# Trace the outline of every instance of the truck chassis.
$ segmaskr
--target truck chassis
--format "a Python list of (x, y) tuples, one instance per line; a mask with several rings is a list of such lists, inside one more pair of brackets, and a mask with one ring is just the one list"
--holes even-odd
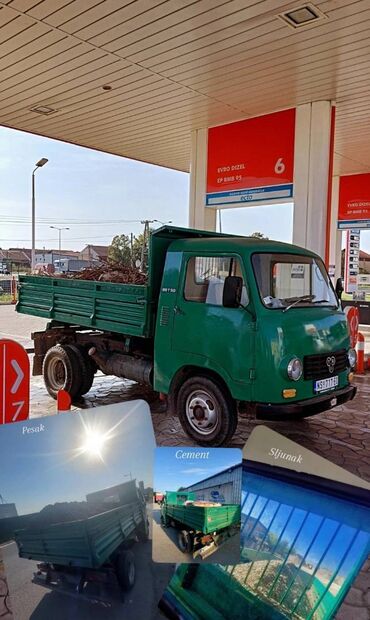
[(98, 569), (70, 567), (41, 562), (37, 564), (37, 572), (35, 572), (33, 582), (74, 597), (78, 596), (91, 601), (99, 601), (103, 603), (111, 602), (108, 598), (94, 593), (89, 593), (89, 584), (97, 584), (118, 590), (121, 601), (125, 603), (125, 593), (132, 589), (135, 583), (136, 577), (136, 573), (134, 555), (126, 544), (117, 550), (111, 560)]
[(178, 530), (178, 535), (177, 540), (179, 549), (184, 553), (192, 553), (193, 559), (205, 559), (214, 553), (232, 537), (237, 534), (239, 530), (239, 526), (231, 526), (219, 531), (206, 534), (202, 532), (192, 529), (184, 529), (184, 524), (178, 522), (173, 519), (165, 519), (161, 516), (161, 523), (164, 528), (173, 527)]

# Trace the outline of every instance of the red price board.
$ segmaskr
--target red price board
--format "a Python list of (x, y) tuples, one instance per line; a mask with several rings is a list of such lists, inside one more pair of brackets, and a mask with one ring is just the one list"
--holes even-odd
[(28, 355), (24, 348), (17, 342), (5, 339), (0, 341), (0, 424), (8, 423), (27, 419), (29, 415), (30, 385), (30, 367)]
[(206, 205), (214, 207), (249, 202), (267, 201), (276, 202), (292, 198), (293, 193), (295, 119), (295, 108), (233, 123), (209, 129), (208, 136), (207, 186)]
[(339, 190), (339, 204), (338, 227), (341, 229), (358, 228), (370, 228), (370, 173), (365, 174), (359, 174), (340, 177)]

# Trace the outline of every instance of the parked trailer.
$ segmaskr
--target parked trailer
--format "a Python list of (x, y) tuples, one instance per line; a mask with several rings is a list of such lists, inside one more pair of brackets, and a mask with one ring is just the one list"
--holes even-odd
[(31, 276), (20, 276), (18, 312), (50, 319), (47, 330), (33, 334), (35, 352), (33, 366), (33, 375), (43, 374), (47, 390), (55, 399), (60, 388), (68, 391), (74, 400), (90, 391), (96, 370), (147, 385), (168, 398), (171, 410), (176, 412), (185, 431), (191, 439), (201, 445), (216, 446), (228, 443), (237, 428), (238, 410), (247, 408), (258, 416), (271, 419), (308, 416), (328, 410), (353, 398), (357, 389), (351, 385), (356, 355), (350, 344), (346, 319), (321, 258), (308, 250), (289, 244), (172, 227), (163, 227), (152, 234), (150, 239), (148, 285), (123, 284)]
[(89, 581), (108, 582), (115, 580), (123, 592), (131, 589), (135, 581), (135, 567), (134, 556), (130, 548), (136, 540), (145, 542), (148, 538), (149, 527), (145, 504), (138, 494), (137, 500), (100, 513), (85, 519), (61, 522), (39, 527), (35, 523), (31, 528), (15, 531), (15, 539), (18, 549), (20, 558), (39, 561), (37, 577), (44, 576), (44, 582), (47, 586), (53, 583), (59, 586), (69, 578), (78, 578), (77, 590), (81, 594)]
[(205, 558), (213, 553), (240, 529), (240, 504), (226, 504), (213, 506), (197, 504), (195, 493), (173, 492), (166, 491), (161, 505), (161, 522), (164, 527), (174, 526), (178, 531), (178, 546), (183, 553), (192, 553), (194, 558)]

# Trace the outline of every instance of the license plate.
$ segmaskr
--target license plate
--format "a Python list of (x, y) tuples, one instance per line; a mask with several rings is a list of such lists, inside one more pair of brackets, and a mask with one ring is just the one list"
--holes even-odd
[(324, 379), (318, 380), (314, 382), (314, 390), (316, 393), (326, 391), (334, 388), (338, 386), (339, 382), (339, 378), (338, 376), (334, 376)]

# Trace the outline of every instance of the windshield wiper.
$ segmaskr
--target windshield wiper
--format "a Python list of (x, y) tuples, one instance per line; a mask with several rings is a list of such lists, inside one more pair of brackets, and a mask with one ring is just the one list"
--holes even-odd
[(298, 303), (306, 301), (313, 301), (315, 297), (315, 295), (306, 295), (299, 297), (289, 305), (285, 308), (284, 308), (283, 312), (285, 312), (287, 311), (298, 304)]

